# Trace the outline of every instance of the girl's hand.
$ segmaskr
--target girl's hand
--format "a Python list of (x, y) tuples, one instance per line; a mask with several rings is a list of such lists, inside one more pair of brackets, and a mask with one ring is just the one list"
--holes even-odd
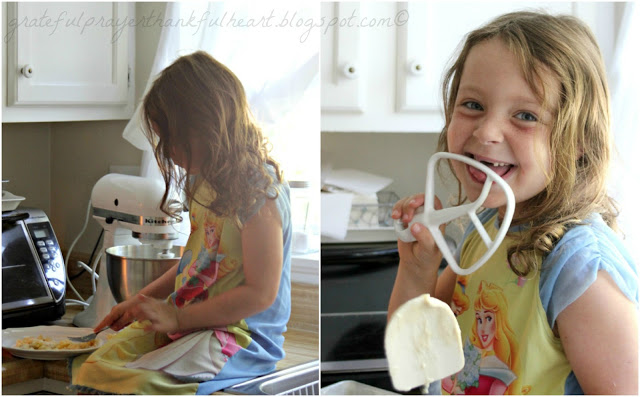
[[(398, 240), (398, 247), (400, 259), (400, 266), (410, 267), (413, 272), (417, 273), (430, 272), (436, 272), (439, 267), (442, 260), (442, 255), (431, 234), (425, 226), (418, 223), (414, 223), (411, 228), (411, 233), (416, 239), (416, 241), (408, 243)], [(403, 223), (408, 224), (413, 218), (418, 208), (424, 205), (424, 194), (418, 194), (401, 199), (394, 205), (391, 217), (394, 219), (401, 219)], [(441, 201), (435, 196), (434, 204), (436, 209), (442, 209)], [(444, 229), (445, 225), (441, 225), (441, 230), (444, 234)]]
[[(428, 229), (423, 225), (416, 223), (411, 228), (411, 233), (417, 240), (413, 242), (406, 243), (398, 239), (398, 248), (400, 259), (397, 275), (389, 302), (388, 312), (389, 319), (396, 309), (409, 300), (419, 295), (427, 293), (442, 300), (436, 289), (438, 281), (438, 270), (442, 259), (442, 255)], [(418, 194), (399, 200), (394, 206), (392, 212), (392, 219), (400, 219), (405, 223), (409, 223), (413, 218), (417, 209), (424, 204), (424, 194)], [(436, 196), (434, 204), (437, 210), (443, 208)], [(444, 233), (444, 225), (440, 228)]]
[(113, 330), (118, 331), (134, 321), (135, 317), (133, 313), (133, 310), (137, 303), (137, 296), (133, 296), (127, 300), (118, 304), (112, 308), (109, 314), (94, 328), (94, 332), (108, 326)]
[(145, 331), (153, 331), (167, 333), (173, 333), (179, 330), (178, 309), (173, 305), (169, 304), (165, 301), (148, 297), (142, 294), (138, 294), (138, 303), (133, 312), (137, 321), (141, 322), (149, 320), (150, 324), (145, 327)]

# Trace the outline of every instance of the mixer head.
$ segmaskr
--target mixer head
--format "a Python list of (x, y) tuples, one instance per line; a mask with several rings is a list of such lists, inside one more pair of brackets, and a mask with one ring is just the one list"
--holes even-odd
[[(133, 236), (143, 243), (150, 243), (154, 245), (171, 245), (166, 241), (175, 239), (179, 236), (176, 227), (177, 221), (163, 212), (160, 208), (160, 204), (165, 191), (165, 186), (160, 180), (120, 174), (107, 174), (100, 179), (93, 188), (92, 195), (93, 217), (107, 230), (114, 230), (119, 227), (131, 230)], [(177, 196), (170, 199), (170, 207), (180, 212), (182, 205)]]

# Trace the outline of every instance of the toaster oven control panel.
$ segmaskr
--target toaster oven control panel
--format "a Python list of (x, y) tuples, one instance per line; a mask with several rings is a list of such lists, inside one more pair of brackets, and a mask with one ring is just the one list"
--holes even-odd
[(27, 223), (28, 229), (43, 268), (44, 274), (55, 301), (59, 301), (64, 296), (65, 290), (65, 278), (66, 280), (64, 265), (61, 250), (50, 223), (48, 222)]

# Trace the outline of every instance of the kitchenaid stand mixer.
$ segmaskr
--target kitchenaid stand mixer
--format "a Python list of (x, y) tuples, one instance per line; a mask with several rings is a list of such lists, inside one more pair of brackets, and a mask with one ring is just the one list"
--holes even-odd
[[(116, 303), (109, 286), (105, 250), (115, 245), (115, 230), (121, 228), (130, 230), (133, 237), (137, 239), (140, 244), (150, 244), (160, 249), (159, 258), (173, 258), (171, 249), (178, 236), (178, 223), (159, 208), (166, 187), (160, 180), (120, 174), (107, 174), (98, 181), (92, 190), (91, 203), (93, 210), (93, 216), (104, 229), (104, 235), (102, 253), (99, 268), (99, 274), (103, 276), (98, 279), (96, 290), (88, 307), (74, 317), (73, 322), (78, 327), (93, 327), (109, 313), (111, 309)], [(174, 194), (169, 201), (169, 207), (181, 211), (182, 204)]]

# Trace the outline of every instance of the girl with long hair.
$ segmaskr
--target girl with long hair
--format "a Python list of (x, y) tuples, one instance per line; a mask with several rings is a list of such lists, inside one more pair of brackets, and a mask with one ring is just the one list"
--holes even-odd
[(242, 84), (232, 71), (205, 52), (200, 51), (179, 58), (159, 74), (143, 101), (143, 123), (166, 185), (161, 209), (177, 218), (182, 209), (168, 201), (170, 188), (181, 187), (187, 197), (191, 232), (180, 262), (133, 297), (115, 306), (95, 328), (109, 327), (120, 332), (85, 360), (74, 360), (72, 384), (79, 390), (123, 394), (159, 394), (210, 393), (274, 370), (276, 362), (284, 357), (283, 336), (290, 313), (291, 217), (288, 186), (275, 160), (269, 156), (267, 143), (251, 114)]
[[(603, 59), (591, 30), (577, 18), (525, 11), (506, 14), (469, 33), (458, 57), (446, 73), (443, 88), (445, 123), (439, 142), (439, 149), (472, 158), (490, 167), (510, 185), (517, 203), (509, 233), (491, 259), (468, 277), (465, 292), (474, 303), (483, 282), (500, 287), (510, 308), (500, 311), (513, 330), (508, 340), (494, 341), (494, 346), (510, 346), (510, 367), (519, 360), (514, 383), (527, 386), (506, 388), (505, 393), (562, 394), (638, 394), (638, 270), (616, 231), (617, 210), (605, 187), (613, 148), (608, 89)], [(390, 315), (401, 303), (426, 292), (450, 303), (458, 276), (448, 267), (438, 276), (442, 256), (427, 228), (415, 223), (410, 232), (418, 240), (410, 244), (399, 241), (400, 263), (389, 306)], [(461, 201), (478, 198), (487, 176), (482, 171), (453, 160), (449, 163), (458, 181)], [(457, 384), (443, 391), (472, 392), (477, 385), (483, 364), (476, 348), (465, 348), (465, 368), (455, 377)], [(506, 207), (506, 197), (493, 186), (479, 216), (490, 237), (496, 236)], [(486, 245), (471, 225), (463, 236), (456, 258), (463, 268), (474, 263), (486, 252)], [(424, 201), (424, 193), (404, 198), (395, 205), (392, 217), (408, 223)], [(472, 340), (477, 311), (466, 311), (457, 317), (464, 340)], [(487, 321), (494, 318), (487, 311)]]

